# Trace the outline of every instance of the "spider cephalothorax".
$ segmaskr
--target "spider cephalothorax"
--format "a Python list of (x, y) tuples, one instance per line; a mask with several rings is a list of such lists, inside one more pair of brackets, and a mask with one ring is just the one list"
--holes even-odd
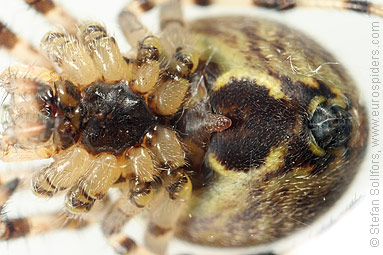
[[(74, 185), (68, 196), (67, 206), (76, 212), (90, 210), (96, 199), (102, 199), (109, 187), (119, 180), (126, 178), (136, 179), (139, 183), (153, 181), (155, 175), (159, 174), (159, 167), (176, 171), (185, 164), (184, 150), (173, 128), (165, 126), (185, 101), (185, 97), (190, 85), (187, 78), (195, 68), (190, 56), (183, 54), (181, 49), (177, 49), (169, 67), (160, 67), (159, 59), (162, 53), (160, 40), (153, 36), (145, 36), (138, 44), (136, 59), (127, 59), (122, 56), (114, 39), (108, 36), (104, 28), (96, 23), (85, 23), (81, 28), (80, 38), (52, 31), (43, 38), (42, 44), (51, 60), (63, 70), (61, 75), (44, 69), (24, 68), (24, 77), (20, 76), (20, 70), (10, 69), (3, 74), (7, 90), (11, 95), (11, 105), (8, 112), (8, 127), (3, 135), (10, 138), (8, 143), (24, 146), (47, 156), (54, 152), (55, 162), (34, 177), (33, 185), (35, 193), (49, 196)], [(216, 129), (223, 125), (217, 120)], [(34, 76), (36, 80), (31, 80), (27, 75)]]

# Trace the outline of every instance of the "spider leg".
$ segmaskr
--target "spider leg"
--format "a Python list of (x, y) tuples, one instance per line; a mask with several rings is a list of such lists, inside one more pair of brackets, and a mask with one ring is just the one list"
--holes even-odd
[[(7, 219), (5, 216), (5, 204), (14, 193), (21, 188), (25, 188), (23, 184), (26, 180), (30, 180), (28, 172), (27, 174), (21, 178), (14, 178), (0, 186), (0, 240), (9, 240), (27, 236), (32, 236), (55, 230), (66, 229), (78, 229), (83, 228), (98, 221), (98, 215), (97, 213), (109, 203), (109, 199), (107, 198), (101, 201), (91, 213), (81, 217), (75, 216), (67, 213), (59, 212), (55, 212), (47, 214), (42, 214), (12, 219)], [(7, 179), (2, 179), (0, 181), (4, 181)]]
[[(6, 182), (0, 186), (0, 210), (1, 212), (1, 210), (6, 202), (7, 202), (9, 198), (16, 190), (19, 185), (20, 181), (20, 178), (14, 178), (11, 180)], [(0, 213), (0, 221), (2, 218), (2, 214)], [(0, 181), (4, 181), (5, 180), (0, 180)]]
[(67, 150), (60, 151), (59, 153), (52, 156), (53, 162), (48, 166), (47, 166), (35, 173), (32, 179), (32, 186), (34, 193), (40, 196), (47, 196), (49, 197), (53, 195), (57, 192), (69, 188), (75, 184), (78, 180), (78, 179), (84, 175), (87, 168), (91, 163), (93, 159), (86, 150), (79, 146), (74, 146)]
[[(76, 179), (74, 184), (71, 188), (66, 197), (66, 207), (70, 212), (81, 213), (89, 211), (97, 200), (103, 199), (110, 187), (118, 180), (121, 175), (123, 170), (120, 166), (117, 158), (113, 155), (103, 154), (99, 154), (92, 160), (89, 163), (86, 167), (82, 166), (83, 172), (82, 176), (78, 179)], [(81, 157), (79, 157), (79, 162), (81, 162)]]
[(3, 185), (7, 184), (7, 183), (17, 179), (18, 181), (17, 190), (14, 191), (29, 189), (30, 187), (30, 180), (32, 176), (34, 171), (35, 171), (37, 166), (35, 167), (28, 167), (28, 169), (19, 169), (15, 170), (15, 169), (7, 171), (1, 171), (0, 174), (0, 187)]
[(121, 29), (125, 37), (135, 51), (139, 46), (138, 42), (139, 42), (151, 34), (147, 27), (140, 22), (137, 16), (142, 12), (139, 6), (141, 2), (135, 1), (130, 1), (128, 5), (121, 11), (118, 17), (118, 21)]
[[(161, 4), (169, 2), (169, 0), (133, 0), (127, 5), (131, 6), (130, 10), (134, 13), (140, 14), (149, 11), (155, 7)], [(231, 5), (231, 6), (235, 4), (237, 6), (247, 6), (251, 5), (254, 0), (241, 1), (225, 0), (180, 0), (184, 3), (190, 5), (194, 4), (202, 6), (208, 6), (213, 4), (218, 5)]]
[(76, 38), (67, 34), (54, 31), (46, 34), (41, 41), (42, 48), (53, 63), (55, 63), (62, 72), (62, 76), (81, 88), (88, 85), (101, 78), (101, 74), (95, 65), (85, 45)]
[[(129, 158), (133, 161), (127, 163), (126, 168), (131, 172), (124, 175), (131, 180), (128, 183), (128, 188), (114, 204), (104, 218), (102, 225), (103, 232), (108, 239), (115, 250), (120, 254), (139, 254), (143, 248), (137, 245), (133, 240), (121, 233), (122, 226), (133, 217), (139, 214), (147, 207), (151, 212), (152, 218), (146, 238), (155, 253), (161, 253), (165, 251), (169, 240), (173, 235), (176, 218), (182, 209), (183, 202), (187, 200), (191, 193), (191, 184), (189, 179), (180, 167), (185, 165), (185, 155), (180, 143), (174, 131), (161, 127), (156, 127), (146, 136), (143, 148), (134, 148), (128, 151)], [(151, 168), (153, 163), (158, 168), (167, 168), (160, 177), (164, 181), (159, 181), (153, 176), (159, 174)], [(152, 204), (153, 196), (153, 189), (159, 191), (155, 195), (155, 204)], [(172, 218), (167, 217), (162, 211), (171, 212)], [(158, 234), (159, 230), (166, 229), (166, 234)], [(147, 156), (145, 152), (149, 152)]]
[[(203, 6), (216, 5), (243, 6), (247, 7), (253, 4), (254, 0), (239, 1), (229, 0), (181, 0), (183, 4), (190, 5), (194, 4), (197, 5)], [(131, 2), (136, 2), (134, 5), (134, 9), (137, 13), (141, 13), (149, 11), (158, 5), (169, 2), (169, 0), (134, 0)]]
[(334, 9), (341, 9), (355, 11), (374, 15), (383, 17), (383, 4), (376, 4), (369, 1), (351, 0), (289, 0), (253, 0), (254, 5), (282, 10), (284, 10), (298, 7), (311, 8)]
[(173, 54), (179, 49), (183, 49), (187, 44), (188, 39), (185, 27), (185, 23), (183, 18), (183, 14), (181, 8), (181, 4), (179, 0), (170, 0), (160, 6), (160, 19), (161, 39), (164, 45), (165, 51), (169, 54)]
[[(252, 0), (244, 1), (222, 0), (184, 0), (183, 2), (186, 4), (196, 4), (201, 6), (218, 5), (222, 5), (249, 6), (253, 5), (280, 10), (286, 10), (299, 7), (310, 8), (338, 9), (348, 10), (370, 14), (378, 16), (383, 17), (383, 5), (369, 1), (361, 0)], [(152, 1), (152, 0), (136, 0), (136, 9), (142, 12), (148, 11), (152, 9), (158, 2), (163, 2), (163, 0)]]
[(159, 78), (160, 74), (160, 57), (162, 53), (162, 46), (159, 38), (155, 37), (151, 33), (138, 19), (136, 15), (137, 11), (137, 1), (131, 1), (121, 12), (118, 18), (121, 29), (125, 37), (132, 48), (132, 52), (136, 55), (134, 59), (129, 59), (130, 75), (127, 79), (130, 80), (130, 88), (138, 94), (144, 95), (153, 89)]
[(181, 7), (181, 0), (171, 0), (161, 5), (160, 12), (160, 17), (161, 39), (165, 52), (167, 53), (170, 60), (170, 70), (179, 77), (188, 78), (195, 70), (199, 62), (199, 55), (193, 46), (195, 43), (188, 35)]
[(52, 68), (52, 65), (48, 59), (44, 56), (27, 41), (25, 39), (21, 38), (16, 35), (8, 28), (4, 24), (0, 22), (0, 48), (4, 49), (12, 56), (24, 63), (44, 67), (50, 69)]
[[(160, 38), (153, 36), (147, 28), (141, 23), (136, 15), (138, 15), (150, 9), (149, 7), (162, 1), (151, 2), (143, 1), (131, 1), (124, 10), (120, 13), (119, 18), (120, 26), (127, 40), (137, 54), (135, 59), (131, 60), (131, 76), (129, 77), (131, 89), (138, 94), (148, 94), (149, 107), (155, 112), (160, 115), (170, 115), (175, 113), (179, 108), (183, 102), (190, 84), (187, 79), (198, 65), (199, 55), (191, 47), (187, 46), (188, 43), (193, 44), (185, 39), (185, 31), (180, 2), (176, 0), (165, 3), (161, 9), (161, 25), (162, 33)], [(161, 73), (160, 65), (169, 65), (171, 70), (176, 76), (170, 78), (168, 73)]]
[(28, 236), (32, 236), (51, 231), (61, 229), (79, 229), (87, 226), (95, 222), (95, 220), (86, 218), (82, 219), (78, 218), (69, 218), (65, 214), (61, 213), (54, 213), (48, 214), (36, 215), (24, 218), (20, 218), (0, 221), (0, 240), (9, 240), (22, 237)]
[(146, 12), (152, 9), (156, 6), (158, 1), (156, 0), (134, 0), (129, 2), (128, 5), (133, 12), (134, 13), (140, 14), (144, 12)]
[(151, 150), (153, 154), (156, 161), (158, 168), (165, 167), (165, 169), (176, 169), (181, 167), (185, 165), (185, 153), (175, 131), (161, 126), (155, 126), (152, 130), (147, 133), (144, 139), (144, 146)]
[(86, 48), (88, 53), (91, 57), (96, 68), (101, 74), (106, 83), (112, 83), (117, 82), (123, 79), (127, 79), (129, 75), (129, 68), (127, 63), (124, 59), (121, 53), (117, 43), (113, 37), (108, 35), (106, 29), (98, 23), (94, 22), (86, 22), (80, 26), (81, 39), (82, 43)]
[(26, 4), (27, 4), (46, 17), (48, 21), (55, 25), (60, 26), (68, 33), (75, 34), (78, 30), (78, 23), (76, 19), (71, 16), (60, 6), (55, 3), (51, 0), (24, 0)]
[(80, 228), (85, 226), (91, 223), (91, 220), (84, 220), (80, 222), (78, 219), (70, 219), (63, 215), (59, 213), (54, 213), (50, 214), (42, 215), (31, 216), (26, 218), (8, 219), (5, 218), (4, 206), (12, 194), (16, 191), (19, 186), (21, 182), (21, 178), (14, 178), (0, 186), (0, 240), (8, 240), (31, 235), (35, 235), (41, 233), (57, 229), (66, 228)]
[(161, 254), (165, 253), (169, 241), (173, 235), (178, 217), (182, 210), (185, 203), (190, 197), (192, 188), (191, 183), (189, 178), (182, 168), (185, 164), (185, 153), (181, 145), (175, 132), (169, 129), (162, 127), (156, 127), (150, 131), (144, 141), (145, 146), (150, 149), (153, 154), (158, 166), (161, 166), (166, 170), (161, 173), (161, 188), (149, 209), (151, 219), (145, 235), (145, 246), (150, 248), (154, 252)]
[(150, 250), (159, 254), (165, 254), (169, 242), (173, 237), (179, 215), (182, 211), (184, 206), (191, 195), (192, 185), (190, 180), (186, 173), (180, 169), (172, 171), (164, 177), (164, 193), (155, 200), (149, 210), (150, 216), (150, 221), (145, 234), (145, 246), (149, 248)]
[(30, 181), (35, 171), (41, 167), (41, 162), (36, 161), (26, 164), (18, 165), (16, 170), (14, 163), (10, 167), (6, 166), (0, 170), (0, 212), (2, 207), (12, 194), (21, 190), (30, 189), (31, 185)]
[(130, 70), (128, 64), (124, 59), (114, 38), (108, 35), (105, 29), (100, 24), (93, 22), (87, 22), (80, 26), (80, 34), (79, 38), (63, 33), (54, 31), (46, 34), (42, 40), (42, 47), (49, 57), (57, 66), (59, 70), (62, 70), (62, 77), (70, 81), (81, 89), (98, 80), (103, 80), (108, 83), (112, 83), (117, 82), (123, 79), (129, 80)]
[[(0, 22), (0, 47), (6, 50), (9, 54), (22, 62), (26, 64), (31, 64), (31, 65), (44, 67), (51, 70), (53, 66), (51, 62), (28, 42), (24, 39), (19, 37), (8, 28), (4, 24)], [(52, 24), (61, 26), (65, 31), (71, 34), (77, 33), (78, 29), (78, 24), (76, 20), (63, 10), (63, 8), (57, 5), (51, 0), (24, 0), (27, 4), (46, 17)]]
[(157, 253), (153, 253), (150, 251), (141, 246), (136, 244), (133, 240), (128, 237), (123, 233), (118, 233), (120, 234), (114, 234), (110, 236), (108, 236), (108, 240), (110, 244), (115, 250), (117, 254), (130, 255), (157, 255)]
[(102, 230), (111, 245), (118, 254), (135, 254), (139, 255), (146, 254), (152, 254), (136, 244), (133, 240), (125, 235), (122, 231), (123, 225), (136, 215), (140, 213), (149, 205), (153, 197), (152, 182), (142, 182), (135, 180), (131, 180), (129, 183), (129, 187), (113, 205), (105, 216), (102, 222)]

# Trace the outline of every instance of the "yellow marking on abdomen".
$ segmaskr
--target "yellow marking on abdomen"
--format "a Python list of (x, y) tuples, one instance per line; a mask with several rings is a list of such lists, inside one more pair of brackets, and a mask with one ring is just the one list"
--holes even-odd
[(239, 79), (246, 79), (252, 81), (254, 81), (257, 85), (262, 86), (269, 89), (269, 96), (275, 99), (289, 99), (281, 90), (281, 81), (269, 75), (265, 72), (259, 72), (256, 70), (250, 70), (242, 68), (237, 68), (229, 71), (223, 74), (217, 78), (216, 82), (212, 89), (216, 91), (228, 84), (232, 78)]

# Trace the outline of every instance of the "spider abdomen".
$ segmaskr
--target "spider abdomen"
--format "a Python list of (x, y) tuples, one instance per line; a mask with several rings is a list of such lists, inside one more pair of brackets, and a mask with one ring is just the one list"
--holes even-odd
[[(353, 179), (365, 150), (367, 134), (367, 125), (364, 109), (359, 103), (352, 80), (339, 64), (325, 64), (337, 62), (333, 56), (311, 39), (297, 31), (271, 21), (241, 17), (226, 17), (197, 21), (190, 25), (198, 48), (202, 53), (200, 63), (204, 63), (197, 73), (204, 76), (205, 85), (208, 92), (205, 102), (214, 114), (221, 114), (231, 119), (231, 127), (221, 132), (213, 133), (207, 142), (202, 143), (198, 135), (185, 137), (185, 144), (191, 148), (199, 147), (187, 153), (192, 163), (198, 158), (203, 162), (193, 165), (197, 174), (192, 180), (195, 189), (187, 211), (181, 219), (177, 234), (180, 238), (201, 244), (217, 246), (245, 246), (267, 243), (285, 237), (315, 220), (337, 201)], [(335, 115), (337, 119), (330, 146), (323, 146), (322, 139), (330, 139), (330, 131), (322, 130), (327, 125), (321, 125), (313, 130), (313, 123), (332, 121)], [(336, 109), (327, 115), (319, 114), (321, 109)]]

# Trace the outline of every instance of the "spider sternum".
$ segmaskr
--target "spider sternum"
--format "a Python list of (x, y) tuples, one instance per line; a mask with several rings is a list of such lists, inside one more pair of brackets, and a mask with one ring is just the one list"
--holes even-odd
[(103, 152), (107, 152), (118, 155), (124, 152), (127, 147), (140, 145), (147, 131), (159, 121), (151, 112), (143, 99), (130, 90), (126, 81), (122, 81), (113, 85), (100, 82), (94, 83), (83, 91), (80, 105), (82, 110), (82, 115), (80, 127), (81, 136), (80, 141), (85, 148), (92, 154), (97, 154)]

